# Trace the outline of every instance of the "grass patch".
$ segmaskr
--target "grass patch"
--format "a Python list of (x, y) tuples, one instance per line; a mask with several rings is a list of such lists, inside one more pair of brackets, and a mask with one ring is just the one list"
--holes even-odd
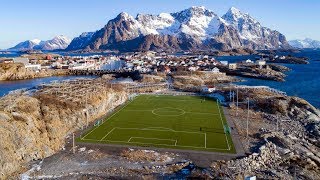
[(140, 95), (120, 108), (102, 123), (90, 130), (76, 141), (84, 142), (131, 145), (135, 146), (154, 147), (193, 150), (231, 153), (235, 153), (235, 149), (230, 134), (225, 131), (227, 123), (222, 109), (215, 100), (202, 97), (194, 96), (146, 95)]

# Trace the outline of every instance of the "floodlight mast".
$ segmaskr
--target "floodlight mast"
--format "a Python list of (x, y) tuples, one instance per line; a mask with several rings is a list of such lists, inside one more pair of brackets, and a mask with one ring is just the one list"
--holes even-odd
[(238, 115), (238, 106), (239, 102), (238, 93), (238, 86), (236, 86), (237, 102), (236, 105), (236, 115)]
[(86, 115), (86, 128), (88, 128), (88, 115), (87, 102), (88, 96), (87, 98), (88, 94), (88, 89), (86, 92), (86, 103), (85, 107)]
[(247, 132), (246, 130), (247, 137), (248, 139), (249, 133), (248, 127), (249, 121), (249, 116), (250, 110), (249, 112), (250, 106), (249, 102), (249, 98), (248, 96), (247, 101), (248, 105), (247, 103), (248, 107), (247, 118), (246, 124)]
[(72, 146), (73, 144), (72, 151), (73, 149), (73, 154), (75, 154), (75, 134), (73, 132), (73, 139)]

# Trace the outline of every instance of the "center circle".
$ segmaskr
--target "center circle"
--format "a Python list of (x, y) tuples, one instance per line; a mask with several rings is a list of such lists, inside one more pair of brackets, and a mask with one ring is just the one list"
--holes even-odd
[(152, 110), (152, 113), (159, 116), (179, 116), (185, 114), (185, 111), (181, 109), (177, 108), (167, 107), (162, 107), (164, 108), (159, 108)]

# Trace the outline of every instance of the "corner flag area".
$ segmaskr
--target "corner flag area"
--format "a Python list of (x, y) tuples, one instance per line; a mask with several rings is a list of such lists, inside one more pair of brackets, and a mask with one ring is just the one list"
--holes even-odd
[(230, 153), (235, 153), (235, 150), (227, 123), (222, 109), (217, 101), (206, 97), (194, 96), (149, 95), (139, 95), (114, 112), (113, 114), (102, 123), (98, 124), (77, 140), (81, 142), (116, 144), (133, 146), (154, 147), (189, 150), (219, 152)]

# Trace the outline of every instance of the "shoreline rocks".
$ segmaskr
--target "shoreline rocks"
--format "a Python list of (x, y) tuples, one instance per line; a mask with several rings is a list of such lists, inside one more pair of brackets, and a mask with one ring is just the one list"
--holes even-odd
[(62, 76), (69, 75), (69, 71), (67, 70), (59, 70), (61, 69), (55, 70), (41, 70), (38, 72), (31, 70), (25, 68), (23, 64), (15, 63), (10, 64), (0, 63), (0, 81), (18, 80), (22, 80), (29, 79), (45, 77), (56, 76)]
[(273, 63), (277, 63), (292, 64), (309, 64), (308, 60), (307, 62), (308, 58), (302, 57), (296, 57), (290, 56), (286, 56), (285, 59), (276, 58), (272, 60), (268, 60), (267, 62)]

